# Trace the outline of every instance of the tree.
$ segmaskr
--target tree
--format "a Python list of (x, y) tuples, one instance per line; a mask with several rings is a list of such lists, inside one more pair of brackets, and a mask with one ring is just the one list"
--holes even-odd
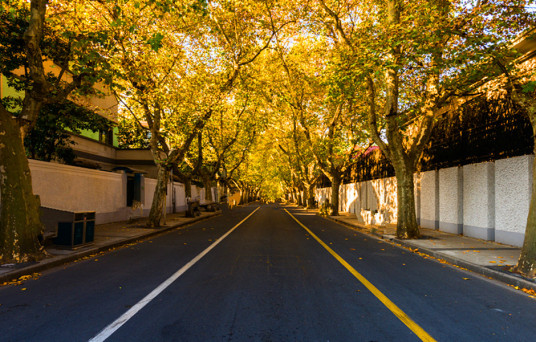
[[(201, 171), (205, 178), (213, 181), (217, 180), (225, 189), (229, 184), (229, 180), (232, 179), (234, 172), (245, 160), (255, 142), (258, 132), (263, 129), (265, 119), (259, 115), (259, 104), (251, 94), (253, 90), (247, 89), (239, 89), (232, 103), (228, 103), (227, 106), (213, 116), (213, 120), (209, 122), (204, 132), (208, 143), (206, 149), (212, 155), (212, 159)], [(241, 84), (245, 84), (248, 82), (242, 81)]]
[(105, 131), (111, 129), (112, 124), (106, 119), (88, 109), (77, 105), (70, 101), (65, 101), (61, 103), (44, 105), (34, 127), (26, 136), (24, 140), (25, 149), (30, 158), (44, 161), (59, 160), (68, 164), (73, 164), (76, 155), (71, 147), (74, 143), (71, 134), (80, 134), (82, 130), (90, 130), (94, 132)]
[(285, 110), (291, 118), (292, 138), (298, 160), (298, 172), (296, 176), (307, 192), (309, 205), (311, 204), (316, 176), (310, 169), (310, 162), (306, 164), (305, 153), (315, 158), (315, 164), (332, 183), (331, 210), (330, 215), (338, 215), (339, 199), (339, 191), (343, 175), (351, 164), (354, 150), (359, 144), (363, 144), (364, 138), (359, 121), (355, 120), (355, 107), (360, 104), (352, 88), (354, 84), (337, 81), (336, 76), (333, 72), (333, 56), (328, 42), (307, 31), (304, 42), (285, 49), (281, 43), (278, 47), (279, 58), (284, 77), (282, 81), (285, 86), (280, 94), (281, 101), (286, 106)]
[[(487, 92), (487, 96), (494, 98), (510, 99), (518, 106), (524, 110), (530, 121), (533, 131), (535, 154), (536, 154), (536, 81), (535, 73), (536, 67), (536, 62), (533, 58), (528, 60), (522, 57), (515, 59), (514, 56), (508, 59), (495, 59), (495, 62), (499, 67), (503, 74), (503, 76), (489, 82), (484, 86)], [(536, 278), (536, 172), (533, 171), (532, 181), (531, 197), (525, 232), (524, 241), (517, 265), (511, 269), (529, 278)], [(532, 31), (527, 32), (521, 39), (530, 39), (532, 36)], [(533, 170), (536, 165), (536, 158), (533, 165)]]
[[(78, 31), (69, 17), (78, 18), (73, 12), (64, 12), (61, 4), (56, 5), (47, 17), (47, 0), (32, 0), (29, 5), (23, 1), (7, 1), (8, 6), (0, 9), (0, 71), (13, 87), (25, 93), (17, 117), (0, 103), (0, 188), (2, 203), (0, 214), (0, 260), (7, 262), (21, 262), (42, 257), (39, 237), (42, 231), (42, 226), (39, 216), (40, 201), (38, 197), (33, 195), (31, 176), (23, 144), (23, 139), (37, 122), (42, 107), (47, 104), (58, 103), (63, 101), (77, 89), (82, 93), (91, 91), (91, 87), (98, 78), (99, 70), (102, 66), (100, 57), (91, 53), (90, 42), (98, 43), (98, 37)], [(55, 72), (47, 72), (45, 64), (51, 65), (52, 60), (57, 67)]]
[(429, 139), (436, 117), (447, 110), (451, 104), (461, 97), (469, 95), (476, 82), (487, 76), (493, 69), (489, 57), (504, 54), (508, 41), (518, 33), (526, 23), (527, 14), (522, 1), (488, 1), (469, 4), (443, 0), (429, 1), (414, 1), (388, 0), (385, 4), (373, 3), (343, 4), (319, 0), (319, 4), (324, 13), (323, 22), (339, 51), (345, 66), (360, 84), (363, 96), (368, 99), (367, 129), (372, 138), (393, 165), (397, 181), (398, 216), (397, 238), (415, 238), (420, 236), (416, 218), (413, 175)]
[(158, 226), (162, 215), (170, 170), (174, 165), (182, 162), (192, 143), (222, 103), (228, 101), (241, 70), (253, 62), (262, 51), (267, 48), (273, 35), (272, 8), (268, 5), (263, 7), (244, 2), (225, 2), (212, 1), (206, 2), (192, 1), (179, 5), (167, 2), (141, 1), (125, 4), (120, 9), (112, 2), (106, 2), (104, 10), (96, 12), (102, 13), (111, 30), (116, 43), (117, 49), (108, 55), (116, 67), (118, 78), (123, 82), (117, 93), (124, 98), (124, 102), (141, 127), (146, 127), (150, 134), (150, 146), (158, 171), (158, 177), (148, 222), (148, 226)]

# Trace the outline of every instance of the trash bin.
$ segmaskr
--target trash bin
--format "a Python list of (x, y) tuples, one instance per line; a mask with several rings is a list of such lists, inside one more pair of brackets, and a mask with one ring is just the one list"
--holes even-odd
[(58, 222), (57, 236), (54, 240), (54, 243), (58, 245), (70, 246), (71, 248), (94, 242), (95, 220), (95, 212), (73, 212), (72, 221), (66, 221)]

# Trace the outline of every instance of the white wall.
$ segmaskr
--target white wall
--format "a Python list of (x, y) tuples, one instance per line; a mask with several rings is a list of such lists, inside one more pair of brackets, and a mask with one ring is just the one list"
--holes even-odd
[(460, 167), (452, 167), (439, 170), (439, 230), (456, 234), (463, 234), (463, 169)]
[[(504, 159), (495, 161), (448, 168), (415, 174), (416, 213), (422, 227), (440, 230), (456, 234), (462, 234), (473, 237), (518, 246), (522, 246), (531, 196), (533, 165), (534, 157), (530, 155)], [(396, 223), (397, 192), (395, 177), (344, 185), (341, 189), (341, 197), (344, 201), (343, 210), (356, 215), (360, 222), (370, 224)], [(329, 196), (330, 188), (316, 189), (317, 199), (320, 204)]]
[(57, 209), (69, 211), (97, 211), (97, 223), (109, 222), (114, 216), (118, 216), (122, 219), (126, 219), (126, 212), (122, 209), (126, 209), (126, 175), (118, 173), (105, 172), (60, 164), (29, 160), (32, 177), (32, 184), (34, 193), (40, 196), (42, 206)]
[(439, 203), (438, 192), (439, 184), (438, 173), (436, 170), (421, 172), (420, 185), (420, 193), (421, 199), (427, 199), (420, 202), (420, 225), (425, 228), (437, 229), (439, 225)]
[[(127, 176), (124, 172), (118, 173), (101, 171), (55, 163), (29, 160), (32, 177), (32, 185), (35, 194), (40, 196), (42, 207), (70, 211), (96, 211), (96, 224), (127, 220), (131, 218), (146, 216), (149, 214), (157, 180), (143, 177), (142, 186), (142, 192), (141, 207), (132, 208), (126, 206)], [(173, 186), (175, 193), (175, 211), (180, 212), (186, 210), (187, 206), (185, 195), (185, 188), (183, 184), (174, 182)], [(166, 200), (166, 213), (173, 213), (172, 185), (168, 183), (168, 192)], [(203, 201), (205, 197), (204, 190), (192, 185), (193, 198)]]
[(531, 196), (533, 155), (527, 155), (513, 158), (498, 160), (495, 163), (495, 241), (513, 245), (521, 246), (523, 242), (524, 234)]
[(487, 240), (494, 240), (495, 208), (495, 201), (494, 185), (495, 183), (494, 162), (485, 162), (487, 163), (472, 164), (463, 166), (463, 229), (464, 235)]
[(175, 182), (174, 184), (175, 194), (175, 211), (177, 212), (184, 211), (187, 209), (187, 205), (185, 195), (185, 188), (184, 184)]

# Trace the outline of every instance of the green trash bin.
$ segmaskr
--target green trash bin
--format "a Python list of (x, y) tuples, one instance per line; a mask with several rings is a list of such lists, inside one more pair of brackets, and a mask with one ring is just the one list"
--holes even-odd
[(58, 231), (57, 236), (54, 240), (54, 243), (58, 245), (69, 246), (72, 248), (91, 243), (94, 241), (95, 221), (95, 212), (74, 212), (72, 221), (68, 221), (58, 222)]

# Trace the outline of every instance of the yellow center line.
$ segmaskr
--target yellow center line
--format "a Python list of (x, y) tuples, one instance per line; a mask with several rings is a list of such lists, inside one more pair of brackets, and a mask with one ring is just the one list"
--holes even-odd
[(291, 214), (288, 210), (284, 209), (291, 217), (315, 239), (319, 243), (336, 259), (356, 278), (377, 298), (401, 321), (423, 341), (437, 341), (432, 337), (397, 306), (379, 290), (347, 262), (325, 243), (309, 229)]

